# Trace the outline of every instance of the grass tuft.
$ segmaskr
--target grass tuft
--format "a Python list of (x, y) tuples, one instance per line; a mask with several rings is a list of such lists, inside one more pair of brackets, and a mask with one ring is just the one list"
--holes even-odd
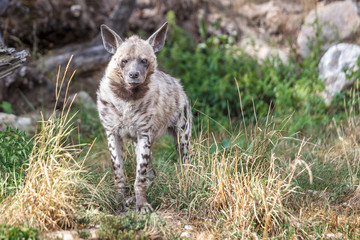
[(244, 233), (249, 231), (265, 238), (276, 234), (282, 231), (284, 225), (293, 219), (290, 210), (285, 203), (294, 191), (293, 180), (296, 170), (300, 166), (306, 166), (305, 170), (309, 169), (301, 158), (301, 151), (307, 141), (299, 142), (298, 151), (290, 162), (291, 166), (286, 171), (282, 165), (286, 159), (280, 159), (282, 155), (277, 156), (276, 149), (290, 139), (282, 137), (281, 129), (277, 128), (269, 117), (267, 120), (228, 139), (223, 140), (221, 144), (213, 143), (203, 133), (195, 140), (192, 152), (192, 157), (189, 163), (185, 164), (175, 165), (177, 180), (178, 191), (170, 190), (176, 198), (178, 208), (187, 209), (190, 219), (197, 219), (204, 223), (210, 224), (209, 228), (226, 228), (230, 231), (236, 231)]
[(60, 81), (60, 68), (57, 77), (56, 99), (58, 103), (63, 86), (67, 83), (63, 106), (59, 112), (54, 106), (54, 110), (48, 119), (45, 119), (43, 115), (38, 130), (33, 139), (33, 147), (29, 159), (28, 167), (25, 172), (24, 185), (20, 187), (17, 193), (6, 198), (1, 202), (0, 209), (1, 214), (0, 221), (1, 222), (17, 226), (26, 226), (38, 229), (46, 230), (70, 228), (75, 225), (74, 214), (76, 210), (80, 205), (81, 196), (77, 195), (78, 191), (78, 187), (81, 183), (86, 182), (81, 175), (85, 171), (82, 165), (83, 161), (78, 162), (77, 159), (80, 155), (81, 151), (81, 145), (75, 145), (69, 142), (70, 133), (75, 129), (71, 123), (73, 117), (70, 113), (72, 102), (68, 97), (68, 88), (75, 71), (67, 81), (66, 77), (71, 58)]

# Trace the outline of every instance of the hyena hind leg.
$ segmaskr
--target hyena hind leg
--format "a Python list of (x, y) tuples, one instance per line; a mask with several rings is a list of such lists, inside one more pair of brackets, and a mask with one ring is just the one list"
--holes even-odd
[(184, 117), (189, 111), (189, 110), (185, 111), (184, 112), (184, 116), (180, 117), (175, 127), (173, 128), (169, 128), (169, 133), (173, 136), (174, 140), (175, 146), (180, 156), (181, 162), (186, 163), (190, 156), (189, 157), (190, 151), (190, 147), (191, 131), (192, 119), (191, 115)]

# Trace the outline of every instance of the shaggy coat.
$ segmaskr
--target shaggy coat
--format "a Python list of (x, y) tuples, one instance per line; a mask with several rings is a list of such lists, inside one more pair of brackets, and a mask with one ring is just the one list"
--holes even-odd
[(134, 36), (124, 41), (113, 31), (105, 25), (101, 27), (104, 46), (106, 50), (113, 54), (97, 91), (97, 103), (100, 119), (106, 133), (114, 171), (115, 186), (121, 210), (125, 209), (124, 201), (126, 180), (124, 175), (123, 154), (123, 139), (128, 138), (134, 141), (137, 164), (135, 186), (136, 209), (139, 213), (152, 211), (151, 205), (146, 202), (146, 191), (155, 177), (155, 172), (151, 164), (151, 146), (156, 140), (168, 131), (173, 135), (176, 146), (180, 153), (180, 157), (183, 161), (187, 158), (189, 151), (189, 142), (191, 135), (191, 129), (192, 117), (189, 102), (179, 80), (157, 69), (156, 53), (163, 47), (167, 30), (167, 22), (146, 41)]

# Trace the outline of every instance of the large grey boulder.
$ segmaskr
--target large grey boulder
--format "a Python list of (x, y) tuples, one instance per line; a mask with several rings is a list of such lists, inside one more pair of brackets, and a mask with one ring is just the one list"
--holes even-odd
[(341, 43), (334, 46), (330, 47), (320, 60), (319, 67), (320, 78), (324, 79), (325, 86), (325, 90), (323, 93), (323, 97), (326, 103), (329, 104), (331, 103), (332, 99), (335, 94), (345, 90), (353, 85), (356, 80), (356, 76), (350, 79), (347, 79), (346, 74), (351, 75), (351, 73), (358, 70), (357, 61), (360, 56), (360, 46), (353, 44)]
[(358, 14), (358, 9), (357, 4), (349, 0), (344, 1), (337, 1), (311, 11), (306, 17), (303, 25), (297, 39), (297, 43), (299, 47), (299, 53), (304, 57), (308, 56), (311, 53), (313, 45), (316, 39), (316, 34), (319, 29), (320, 33), (319, 37), (323, 43), (322, 50), (326, 50), (340, 41), (350, 38), (359, 32), (360, 22), (360, 18)]

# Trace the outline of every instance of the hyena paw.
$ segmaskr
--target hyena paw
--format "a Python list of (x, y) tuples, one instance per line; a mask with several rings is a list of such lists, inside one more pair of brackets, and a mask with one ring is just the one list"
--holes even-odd
[(134, 196), (127, 198), (125, 202), (125, 204), (128, 208), (130, 205), (134, 205), (136, 202), (136, 197)]
[(142, 206), (136, 206), (136, 211), (139, 213), (144, 214), (149, 213), (153, 211), (153, 209), (149, 203), (145, 202)]

